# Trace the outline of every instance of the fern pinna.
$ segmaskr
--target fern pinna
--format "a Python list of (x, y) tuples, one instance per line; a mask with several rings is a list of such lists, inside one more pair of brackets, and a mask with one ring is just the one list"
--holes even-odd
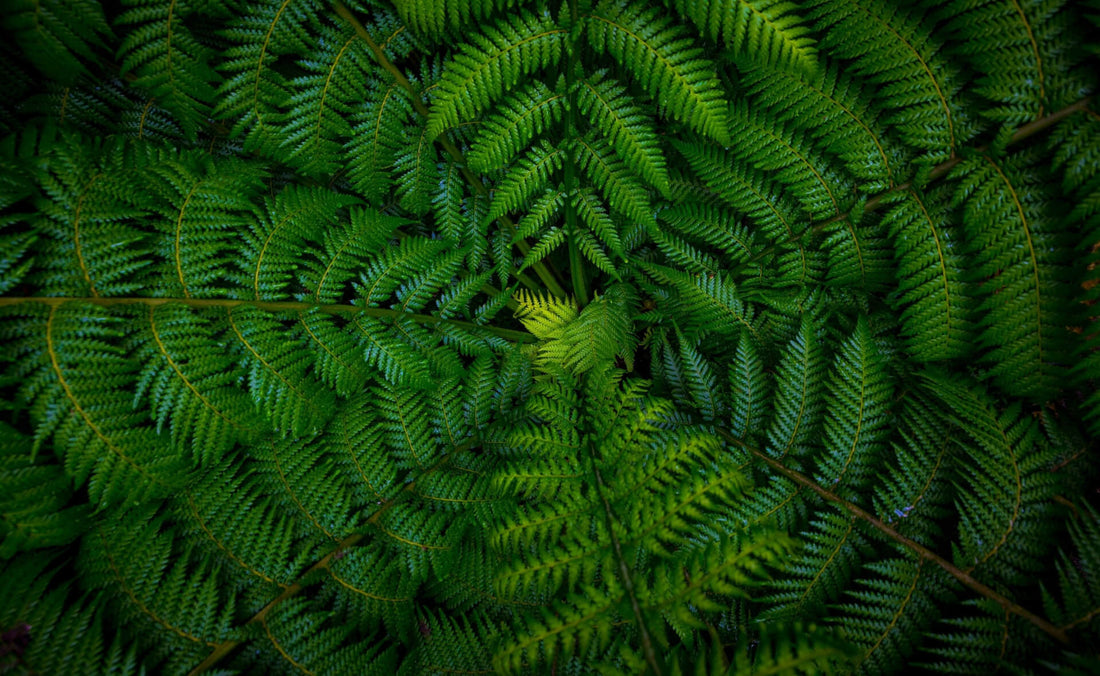
[(1100, 427), (1097, 248), (1100, 244), (1100, 117), (1095, 102), (1100, 6), (1092, 0), (809, 0), (800, 4), (770, 0), (341, 0), (11, 0), (2, 9), (0, 132), (0, 392), (1, 671), (5, 673), (615, 674), (892, 673), (1094, 673), (1100, 665), (1100, 530), (1095, 439)]

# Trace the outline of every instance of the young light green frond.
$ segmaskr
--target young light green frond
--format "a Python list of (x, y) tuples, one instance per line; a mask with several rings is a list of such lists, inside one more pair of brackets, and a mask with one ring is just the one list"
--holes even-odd
[(604, 71), (597, 71), (577, 84), (577, 105), (580, 113), (588, 116), (593, 126), (600, 130), (622, 161), (637, 175), (654, 187), (666, 197), (670, 196), (669, 180), (666, 169), (666, 161), (659, 145), (654, 122), (627, 92), (626, 88), (617, 82)]
[(98, 51), (104, 47), (106, 38), (111, 38), (111, 30), (101, 4), (90, 0), (15, 0), (4, 8), (2, 25), (37, 69), (51, 79), (70, 84), (87, 71), (87, 62), (94, 62)]
[(1065, 369), (1052, 355), (1061, 354), (1070, 335), (1064, 328), (1069, 322), (1067, 303), (1072, 290), (1067, 281), (1064, 256), (1068, 234), (1065, 223), (1058, 217), (1045, 189), (1046, 174), (1036, 166), (1034, 153), (1022, 153), (1004, 161), (982, 155), (966, 161), (959, 169), (961, 178), (954, 202), (963, 207), (968, 252), (973, 257), (969, 267), (981, 291), (980, 344), (989, 350), (982, 360), (993, 363), (989, 371), (1003, 389), (1017, 395), (1043, 401), (1057, 390)]
[(426, 131), (430, 142), (447, 129), (475, 117), (508, 89), (536, 70), (557, 64), (563, 52), (568, 30), (557, 25), (547, 14), (538, 15), (521, 10), (515, 14), (486, 26), (480, 34), (471, 36), (470, 41), (460, 44), (458, 52), (446, 64), (437, 93), (434, 97)]
[(126, 31), (117, 54), (122, 61), (120, 71), (124, 75), (132, 72), (136, 78), (134, 82), (173, 114), (189, 139), (194, 139), (198, 130), (208, 122), (216, 87), (222, 80), (211, 66), (213, 50), (194, 35), (186, 20), (201, 11), (185, 1), (165, 2), (161, 0), (127, 0), (124, 4), (130, 7), (115, 20), (115, 25)]
[(541, 340), (551, 340), (560, 337), (563, 328), (578, 316), (578, 309), (574, 301), (562, 300), (548, 296), (544, 297), (521, 290), (516, 295), (518, 307), (515, 313), (527, 330)]
[(942, 188), (924, 194), (915, 188), (911, 188), (893, 200), (893, 205), (882, 219), (894, 243), (902, 327), (909, 353), (919, 361), (936, 361), (966, 356), (972, 351), (975, 337), (973, 291), (967, 277), (967, 262), (964, 258), (960, 231), (950, 216), (948, 195)]
[(901, 6), (879, 0), (819, 0), (811, 14), (823, 36), (820, 47), (844, 58), (852, 59), (855, 72), (881, 87), (878, 94), (880, 105), (893, 111), (885, 119), (896, 130), (903, 142), (916, 149), (932, 151), (928, 157), (930, 161), (942, 161), (950, 156), (973, 136), (976, 130), (960, 94), (964, 83), (958, 66), (945, 56), (941, 40), (934, 36), (927, 8), (917, 4)]
[(710, 39), (724, 43), (737, 59), (748, 59), (763, 65), (798, 72), (814, 72), (817, 67), (817, 53), (811, 31), (798, 14), (799, 5), (782, 0), (711, 0), (700, 2), (685, 0), (665, 0), (679, 13), (686, 16)]
[(482, 122), (467, 158), (468, 165), (472, 170), (485, 173), (505, 167), (522, 150), (528, 147), (530, 141), (560, 122), (566, 106), (566, 93), (548, 87), (540, 81), (534, 81), (509, 94), (493, 109), (493, 113)]
[(608, 53), (621, 64), (630, 68), (635, 78), (659, 103), (663, 112), (724, 145), (731, 145), (731, 136), (727, 128), (724, 95), (715, 76), (713, 63), (704, 58), (704, 51), (697, 47), (688, 33), (657, 8), (647, 8), (641, 3), (630, 4), (606, 1), (600, 3), (592, 14), (585, 16), (590, 44), (599, 52)]

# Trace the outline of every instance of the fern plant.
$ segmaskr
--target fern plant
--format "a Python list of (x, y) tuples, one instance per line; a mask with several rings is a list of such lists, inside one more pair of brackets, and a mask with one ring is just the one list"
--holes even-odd
[(0, 533), (0, 671), (7, 673), (625, 674), (890, 673), (1094, 673), (1100, 666), (1100, 524), (1096, 499), (1100, 353), (1095, 317), (1100, 219), (1100, 117), (1095, 102), (1100, 4), (1065, 0), (664, 0), (336, 0), (38, 0), (3, 7), (0, 205)]

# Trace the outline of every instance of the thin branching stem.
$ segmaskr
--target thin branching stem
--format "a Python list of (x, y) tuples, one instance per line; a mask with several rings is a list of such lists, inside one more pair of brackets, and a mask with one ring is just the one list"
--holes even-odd
[(864, 509), (824, 488), (808, 477), (787, 467), (780, 462), (723, 430), (719, 429), (718, 434), (729, 443), (743, 449), (775, 471), (800, 485), (809, 489), (826, 501), (839, 505), (851, 514), (869, 524), (888, 538), (907, 548), (921, 558), (935, 564), (964, 585), (980, 595), (995, 602), (1007, 611), (1028, 621), (1062, 644), (1068, 644), (1069, 640), (1065, 630), (1023, 607), (986, 585), (923, 545), (903, 535)]

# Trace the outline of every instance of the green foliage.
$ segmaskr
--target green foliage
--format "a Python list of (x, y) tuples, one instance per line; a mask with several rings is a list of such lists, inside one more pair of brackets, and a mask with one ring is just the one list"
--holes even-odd
[(0, 292), (0, 673), (546, 674), (1095, 673), (1100, 611), (1100, 530), (1096, 497), (1100, 392), (1100, 119), (1095, 102), (1100, 7), (1092, 0), (813, 0), (506, 0), (273, 0), (53, 1), (5, 3), (0, 62)]

